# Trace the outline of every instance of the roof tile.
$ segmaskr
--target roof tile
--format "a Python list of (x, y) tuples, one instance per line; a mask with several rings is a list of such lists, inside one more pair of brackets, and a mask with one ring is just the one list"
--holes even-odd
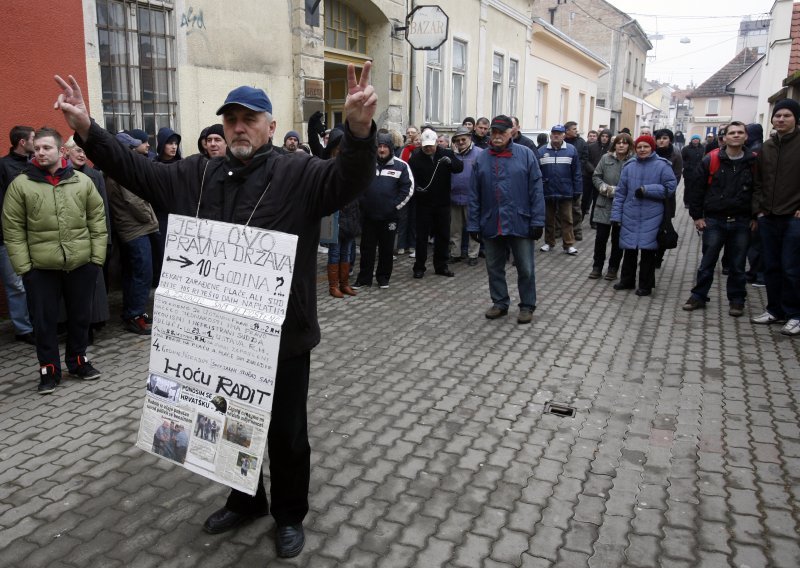
[(727, 85), (747, 69), (760, 57), (757, 48), (745, 48), (723, 67), (703, 83), (695, 89), (689, 98), (710, 97), (732, 94), (725, 90)]

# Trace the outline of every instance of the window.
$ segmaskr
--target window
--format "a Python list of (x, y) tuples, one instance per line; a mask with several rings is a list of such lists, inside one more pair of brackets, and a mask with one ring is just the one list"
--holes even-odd
[(325, 14), (325, 46), (336, 49), (365, 54), (367, 53), (366, 32), (367, 28), (364, 20), (351, 8), (339, 0), (325, 0), (324, 10)]
[(426, 101), (425, 110), (426, 122), (433, 123), (441, 123), (441, 92), (442, 74), (441, 47), (431, 51), (426, 51), (426, 66), (425, 77)]
[(629, 83), (631, 82), (631, 67), (632, 69), (631, 60), (632, 56), (631, 52), (627, 52), (626, 67), (626, 82)]
[(494, 53), (493, 57), (492, 74), (492, 117), (496, 116), (502, 113), (502, 87), (504, 64), (504, 57), (502, 54)]
[(569, 89), (561, 87), (561, 91), (560, 106), (560, 110), (559, 123), (564, 124), (567, 120), (569, 108)]
[(634, 73), (633, 86), (636, 87), (639, 83), (639, 61), (638, 57), (636, 58), (635, 59), (634, 69)]
[(548, 87), (546, 83), (538, 81), (536, 91), (536, 108), (534, 120), (535, 125), (534, 128), (539, 129), (545, 128), (544, 122), (546, 115), (546, 106)]
[(142, 128), (152, 136), (163, 126), (174, 126), (176, 111), (174, 48), (175, 35), (173, 15), (169, 6), (159, 2), (119, 0), (97, 0), (96, 4), (103, 112), (103, 122), (106, 129), (113, 132), (125, 129)]
[(451, 122), (459, 125), (466, 115), (465, 110), (465, 75), (467, 63), (467, 46), (466, 42), (454, 39), (452, 53), (452, 80), (451, 85), (452, 89), (451, 102)]
[(519, 65), (518, 61), (514, 59), (510, 59), (509, 64), (509, 109), (508, 113), (511, 117), (517, 114), (517, 101), (518, 79), (518, 73)]
[(585, 116), (586, 108), (586, 93), (579, 93), (579, 112), (577, 121), (583, 125), (588, 125), (591, 123), (584, 122), (586, 115)]
[(720, 100), (718, 99), (708, 99), (707, 104), (706, 115), (712, 115), (714, 116), (719, 114), (719, 110)]

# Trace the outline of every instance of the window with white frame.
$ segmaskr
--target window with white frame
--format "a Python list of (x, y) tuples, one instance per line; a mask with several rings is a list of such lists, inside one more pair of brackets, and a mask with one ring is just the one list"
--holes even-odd
[(579, 112), (577, 120), (581, 125), (587, 124), (583, 122), (585, 118), (586, 106), (586, 93), (579, 93)]
[(465, 76), (467, 63), (467, 43), (460, 40), (454, 39), (452, 47), (452, 77), (451, 86), (452, 90), (451, 99), (451, 122), (459, 125), (466, 115), (465, 110), (466, 80)]
[(492, 117), (496, 116), (502, 113), (502, 89), (504, 65), (504, 55), (497, 53), (493, 53), (492, 78)]
[(509, 108), (508, 113), (511, 117), (517, 115), (517, 99), (518, 85), (519, 63), (516, 59), (510, 59), (509, 64), (509, 83), (508, 87), (509, 93)]
[(125, 129), (142, 128), (152, 136), (163, 126), (175, 126), (177, 101), (175, 71), (175, 42), (174, 19), (171, 0), (96, 0), (97, 23), (102, 95), (103, 126), (112, 133)]
[(567, 120), (569, 108), (568, 109), (569, 101), (569, 89), (563, 87), (561, 88), (560, 103), (560, 112), (559, 123), (564, 124)]
[(433, 123), (442, 123), (441, 113), (442, 99), (441, 95), (442, 79), (442, 70), (441, 47), (434, 50), (426, 51), (425, 90), (426, 95), (425, 114), (426, 122)]
[(707, 100), (707, 106), (706, 115), (718, 115), (719, 113), (720, 100), (713, 98)]
[(539, 129), (545, 128), (544, 121), (546, 116), (547, 84), (538, 80), (536, 90), (536, 109), (534, 119), (534, 128)]

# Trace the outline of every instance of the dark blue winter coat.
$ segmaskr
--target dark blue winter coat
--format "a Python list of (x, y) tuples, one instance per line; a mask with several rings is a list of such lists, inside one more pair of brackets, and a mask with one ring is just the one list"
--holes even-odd
[(502, 236), (530, 237), (531, 229), (545, 226), (545, 208), (542, 184), (542, 177), (537, 158), (534, 153), (525, 146), (511, 143), (499, 154), (490, 149), (482, 152), (475, 161), (473, 168), (467, 230), (471, 233), (479, 232), (484, 239)]
[[(645, 159), (635, 157), (625, 162), (616, 191), (612, 208), (611, 222), (621, 222), (620, 241), (620, 249), (643, 249), (654, 250), (658, 248), (656, 237), (663, 217), (665, 200), (675, 194), (677, 181), (669, 161), (653, 153)], [(636, 189), (642, 187), (645, 195), (641, 198), (635, 196)]]
[(571, 200), (583, 194), (583, 190), (580, 158), (574, 146), (565, 142), (559, 149), (554, 149), (549, 143), (538, 150), (538, 157), (543, 179), (544, 199), (565, 200)]
[(390, 221), (399, 219), (399, 210), (407, 204), (413, 193), (413, 179), (410, 174), (410, 170), (407, 164), (398, 158), (391, 157), (386, 164), (377, 163), (376, 175), (366, 192), (360, 198), (360, 208), (362, 216), (368, 219), (376, 221)]

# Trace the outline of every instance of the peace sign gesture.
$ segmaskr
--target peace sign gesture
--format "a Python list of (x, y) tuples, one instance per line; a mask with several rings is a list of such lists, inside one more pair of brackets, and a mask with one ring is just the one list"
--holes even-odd
[(372, 63), (368, 60), (364, 65), (358, 82), (356, 78), (354, 64), (349, 64), (347, 68), (348, 93), (345, 103), (346, 120), (353, 135), (364, 139), (371, 133), (372, 122), (377, 106), (377, 96), (369, 80)]
[(59, 94), (58, 98), (54, 105), (54, 109), (62, 111), (69, 126), (78, 133), (83, 140), (87, 139), (89, 129), (91, 125), (91, 119), (84, 101), (80, 87), (76, 79), (72, 75), (68, 75), (69, 83), (58, 75), (55, 75), (55, 80), (62, 89), (64, 93)]

